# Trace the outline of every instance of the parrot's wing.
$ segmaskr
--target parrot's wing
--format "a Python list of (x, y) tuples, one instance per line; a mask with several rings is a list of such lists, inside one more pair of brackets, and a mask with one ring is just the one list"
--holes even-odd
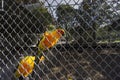
[(43, 32), (42, 34), (38, 34), (38, 38), (36, 46), (37, 47), (42, 39), (43, 39), (44, 35)]
[[(17, 78), (21, 77), (18, 71), (17, 70), (19, 66), (19, 63), (18, 63), (13, 71), (14, 75), (14, 77), (13, 75), (11, 80), (13, 80)], [(20, 61), (22, 60), (17, 60)], [(22, 80), (22, 79), (21, 78), (21, 80)]]

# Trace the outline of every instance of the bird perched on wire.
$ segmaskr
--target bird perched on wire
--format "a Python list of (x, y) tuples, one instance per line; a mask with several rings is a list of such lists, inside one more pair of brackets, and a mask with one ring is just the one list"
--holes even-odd
[[(35, 60), (35, 56), (27, 56), (23, 58), (20, 62), (18, 66), (16, 72), (15, 70), (15, 74), (14, 74), (16, 78), (22, 77), (20, 76), (26, 77), (30, 74), (31, 74), (34, 68), (35, 62), (34, 62)], [(43, 61), (44, 58), (42, 56), (40, 59), (39, 57), (39, 62)]]
[[(43, 55), (42, 51), (44, 51), (56, 45), (57, 43), (64, 34), (66, 32), (62, 29), (54, 29), (50, 31), (46, 31), (44, 34), (43, 32), (42, 39), (39, 40), (37, 45), (38, 49), (38, 52), (35, 57), (36, 57), (35, 62), (37, 65), (39, 62), (39, 57), (42, 62), (45, 58)], [(37, 66), (35, 66), (35, 70), (37, 70)], [(34, 76), (35, 73), (33, 73), (33, 77), (35, 77), (35, 74)]]
[[(50, 24), (50, 26), (49, 24), (46, 30), (48, 31), (46, 31), (42, 34), (37, 34), (39, 35), (38, 38), (39, 38), (37, 44), (38, 45), (31, 45), (31, 47), (36, 47), (39, 49), (37, 50), (43, 51), (52, 47), (55, 46), (60, 39), (65, 33), (64, 29), (58, 28), (60, 29), (56, 29), (54, 25)], [(40, 52), (38, 51), (38, 53), (42, 53)]]
[[(40, 52), (46, 50), (56, 45), (57, 43), (64, 34), (66, 32), (62, 29), (53, 29), (49, 31), (45, 31), (47, 32), (43, 33), (42, 37), (40, 36), (41, 38), (38, 42), (37, 46), (38, 48), (39, 59), (41, 56), (41, 61), (45, 59), (42, 53)], [(37, 62), (38, 62), (38, 61), (37, 60)]]
[(42, 39), (38, 42), (38, 49), (43, 50), (49, 49), (50, 48), (56, 45), (56, 44), (60, 39), (62, 36), (63, 34), (64, 36), (65, 31), (62, 29), (57, 29), (50, 31), (46, 31), (43, 35)]
[(27, 56), (23, 58), (20, 62), (18, 66), (16, 72), (15, 70), (14, 76), (17, 78), (22, 77), (20, 76), (27, 77), (31, 72), (32, 74), (32, 72), (34, 68), (34, 64), (35, 56)]

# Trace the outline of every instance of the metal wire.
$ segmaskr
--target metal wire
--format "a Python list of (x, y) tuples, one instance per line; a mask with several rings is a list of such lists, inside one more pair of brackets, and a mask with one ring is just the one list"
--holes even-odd
[(120, 80), (120, 67), (119, 63), (120, 57), (119, 53), (120, 43), (119, 32), (120, 28), (120, 1), (118, 0), (1, 0), (0, 3), (0, 80), (13, 80), (12, 77), (17, 80), (13, 73), (17, 70), (19, 63), (20, 65), (20, 60), (27, 56), (35, 56), (37, 52), (37, 46), (38, 40), (42, 40), (40, 36), (46, 31), (50, 31), (48, 30), (53, 28), (49, 26), (52, 25), (54, 29), (61, 28), (65, 30), (65, 35), (60, 39), (56, 45), (51, 48), (41, 53), (45, 56), (45, 60), (39, 63), (40, 64), (35, 63), (37, 68), (33, 69), (34, 75), (32, 73), (25, 77), (21, 75), (23, 80)]

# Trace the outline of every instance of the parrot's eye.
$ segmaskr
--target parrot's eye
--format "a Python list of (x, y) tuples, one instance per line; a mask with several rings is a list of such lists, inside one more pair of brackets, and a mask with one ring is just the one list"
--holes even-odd
[(59, 33), (63, 35), (64, 35), (64, 30), (60, 29), (59, 28), (58, 33)]

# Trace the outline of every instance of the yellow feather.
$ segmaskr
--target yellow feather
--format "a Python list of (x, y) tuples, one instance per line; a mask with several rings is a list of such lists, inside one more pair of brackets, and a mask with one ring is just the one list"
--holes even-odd
[(42, 56), (39, 61), (40, 62), (44, 61), (46, 59), (44, 58), (46, 57)]
[[(45, 49), (53, 47), (55, 44), (56, 46), (56, 44), (61, 37), (62, 35), (62, 33), (58, 33), (58, 29), (55, 29), (57, 30), (54, 30), (50, 32), (51, 31), (46, 31), (43, 36), (43, 39), (39, 42), (38, 47), (40, 49), (45, 50)], [(60, 30), (64, 32), (64, 30), (63, 29), (59, 29)]]
[(26, 56), (26, 57), (22, 59), (20, 63), (16, 72), (15, 71), (15, 76), (18, 77), (22, 76), (22, 74), (25, 78), (26, 77), (31, 73), (32, 73), (34, 67), (34, 63), (35, 57), (33, 56)]

